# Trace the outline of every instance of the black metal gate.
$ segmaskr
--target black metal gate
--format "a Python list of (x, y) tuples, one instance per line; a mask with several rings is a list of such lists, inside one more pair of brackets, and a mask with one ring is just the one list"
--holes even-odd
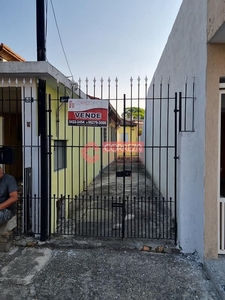
[[(134, 89), (134, 81), (131, 77), (129, 90), (120, 97), (117, 78), (114, 90), (109, 79), (105, 88), (101, 78), (99, 87), (95, 78), (91, 89), (86, 78), (84, 89), (80, 80), (70, 88), (57, 84), (54, 92), (46, 94), (47, 140), (47, 161), (46, 170), (49, 175), (46, 179), (48, 191), (45, 201), (41, 200), (41, 151), (42, 147), (38, 129), (42, 116), (38, 115), (38, 100), (35, 94), (36, 82), (23, 80), (21, 84), (15, 79), (17, 86), (0, 87), (0, 128), (2, 132), (0, 162), (4, 167), (6, 172), (15, 176), (20, 186), (20, 200), (18, 204), (18, 233), (27, 233), (37, 235), (46, 229), (48, 237), (57, 235), (92, 236), (99, 237), (172, 239), (176, 240), (177, 224), (176, 220), (177, 190), (178, 132), (194, 130), (194, 81), (191, 89), (193, 94), (188, 98), (187, 82), (184, 86), (184, 93), (171, 92), (170, 82), (163, 85), (161, 81), (158, 86), (154, 83), (148, 88), (147, 77), (142, 85), (139, 77)], [(9, 159), (11, 151), (16, 154), (9, 162), (1, 158), (5, 150)], [(90, 112), (83, 110), (82, 105), (93, 105), (98, 105)], [(100, 114), (105, 112), (99, 108), (106, 102), (106, 123)], [(48, 224), (42, 221), (42, 211), (48, 214)], [(46, 84), (48, 92), (48, 82)]]
[[(51, 223), (56, 224), (52, 234), (83, 236), (133, 238), (176, 239), (177, 224), (176, 219), (177, 193), (177, 144), (178, 124), (181, 132), (181, 111), (178, 118), (179, 108), (184, 98), (181, 94), (170, 94), (170, 84), (166, 84), (166, 92), (161, 82), (157, 97), (154, 83), (151, 89), (147, 90), (147, 78), (144, 87), (144, 98), (140, 94), (140, 78), (138, 84), (136, 96), (134, 96), (133, 83), (131, 78), (131, 92), (129, 97), (125, 94), (119, 99), (118, 94), (117, 79), (116, 84), (115, 97), (111, 96), (110, 79), (108, 87), (108, 94), (104, 97), (102, 80), (100, 88), (100, 97), (96, 97), (96, 81), (94, 80), (93, 95), (89, 94), (88, 85), (86, 81), (85, 101), (102, 101), (106, 98), (109, 102), (108, 119), (107, 127), (71, 126), (72, 141), (58, 140), (51, 149), (51, 155), (58, 150), (58, 157), (54, 157), (55, 164), (63, 164), (62, 157), (66, 158), (63, 168), (64, 177), (63, 181), (65, 191), (69, 180), (72, 184), (71, 194), (61, 193), (59, 189), (61, 179), (59, 174), (54, 178), (57, 191), (52, 197), (51, 204), (57, 203), (57, 207), (51, 210)], [(68, 122), (66, 117), (68, 108), (64, 104), (64, 122)], [(77, 90), (81, 92), (81, 81)], [(66, 149), (70, 149), (70, 154), (66, 153)], [(70, 172), (65, 171), (71, 165)], [(188, 98), (185, 93), (185, 103)], [(185, 108), (185, 117), (188, 108)], [(78, 93), (79, 99), (83, 97)]]

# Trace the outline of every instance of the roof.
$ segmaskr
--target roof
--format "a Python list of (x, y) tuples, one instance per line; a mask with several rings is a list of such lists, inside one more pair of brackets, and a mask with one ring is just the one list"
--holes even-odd
[[(121, 122), (121, 118), (116, 110), (110, 102), (109, 103), (109, 114), (110, 116), (114, 121), (116, 123), (119, 125)], [(88, 95), (87, 96), (91, 99), (97, 99), (102, 100), (99, 98), (94, 96)]]
[(120, 125), (120, 126), (124, 126), (124, 122), (125, 124), (125, 126), (135, 127), (139, 124), (135, 122), (134, 121), (129, 119), (125, 119), (125, 123), (123, 118)]
[(6, 44), (1, 43), (0, 46), (0, 59), (3, 59), (7, 61), (14, 61), (25, 62), (25, 59), (23, 58), (19, 55), (15, 53), (12, 49), (5, 45)]

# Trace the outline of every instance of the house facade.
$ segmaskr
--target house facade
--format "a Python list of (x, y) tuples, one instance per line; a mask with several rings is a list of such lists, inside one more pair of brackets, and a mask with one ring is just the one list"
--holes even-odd
[[(191, 130), (180, 130), (177, 134), (178, 151), (177, 186), (177, 226), (178, 232), (177, 243), (185, 253), (197, 251), (201, 258), (217, 258), (219, 253), (225, 253), (224, 242), (225, 225), (224, 220), (224, 203), (221, 194), (221, 173), (225, 169), (220, 164), (224, 160), (225, 152), (221, 146), (223, 139), (221, 133), (221, 118), (224, 104), (221, 99), (223, 99), (223, 80), (225, 72), (225, 37), (225, 26), (224, 1), (202, 0), (197, 1), (191, 0), (184, 0), (182, 4), (157, 67), (154, 74), (154, 78), (149, 88), (148, 98), (155, 97), (159, 96), (160, 91), (153, 88), (159, 87), (161, 82), (170, 84), (170, 94), (173, 98), (176, 92), (188, 96), (182, 101), (182, 107), (178, 105), (181, 127), (187, 122), (192, 122)], [(146, 102), (146, 118), (144, 125), (142, 138), (148, 138), (148, 131), (151, 125), (152, 106)], [(174, 139), (174, 126), (170, 133), (170, 138)], [(149, 158), (145, 163), (147, 168), (151, 169)], [(159, 129), (159, 123), (154, 130), (156, 136)], [(146, 149), (146, 157), (151, 155), (150, 150)], [(175, 108), (168, 113), (172, 116)], [(155, 111), (160, 111), (156, 104)]]

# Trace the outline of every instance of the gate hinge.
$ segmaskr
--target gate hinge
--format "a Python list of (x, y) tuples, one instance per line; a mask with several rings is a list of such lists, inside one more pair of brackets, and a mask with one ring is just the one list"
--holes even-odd
[(181, 110), (177, 109), (174, 109), (174, 112), (179, 112)]
[(179, 156), (175, 156), (177, 157), (174, 157), (174, 159), (179, 159)]

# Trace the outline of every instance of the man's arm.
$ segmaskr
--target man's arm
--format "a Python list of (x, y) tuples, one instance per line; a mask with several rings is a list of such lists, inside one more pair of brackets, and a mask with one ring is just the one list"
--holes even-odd
[(13, 193), (12, 191), (9, 195), (9, 198), (7, 200), (0, 204), (0, 210), (2, 210), (7, 208), (13, 204), (13, 203), (17, 202), (18, 198), (18, 193), (19, 192), (15, 191)]

